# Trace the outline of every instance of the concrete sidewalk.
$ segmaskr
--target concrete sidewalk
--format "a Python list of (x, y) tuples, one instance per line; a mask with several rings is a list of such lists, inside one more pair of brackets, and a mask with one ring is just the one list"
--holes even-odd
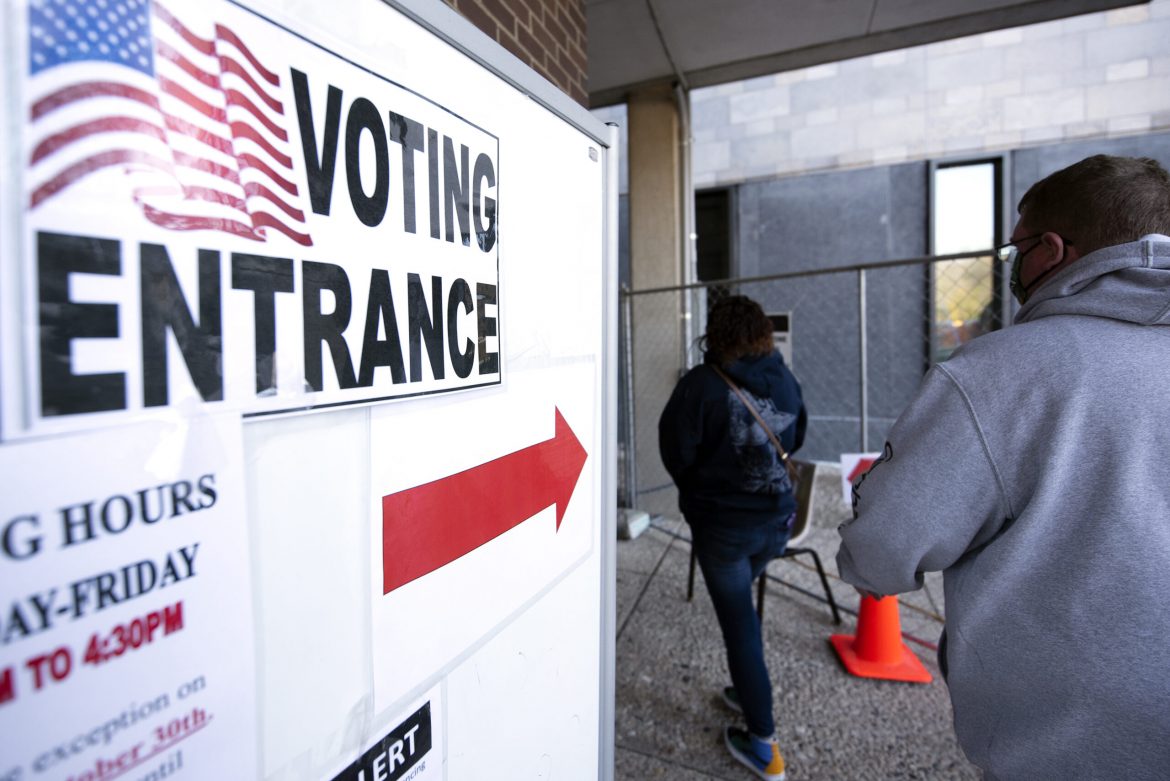
[[(813, 530), (800, 545), (818, 550), (842, 613), (842, 625), (834, 626), (828, 605), (776, 581), (769, 581), (765, 598), (764, 645), (773, 684), (778, 733), (790, 780), (835, 781), (914, 779), (937, 781), (980, 779), (980, 774), (964, 757), (952, 733), (950, 701), (932, 650), (912, 641), (907, 643), (935, 678), (927, 685), (860, 679), (845, 673), (828, 641), (830, 634), (855, 634), (857, 593), (836, 577), (837, 526), (849, 513), (842, 500), (839, 469), (821, 464), (814, 485)], [(722, 728), (743, 722), (723, 705), (718, 692), (730, 683), (720, 631), (700, 572), (696, 572), (694, 601), (686, 602), (690, 550), (688, 526), (676, 517), (656, 516), (651, 528), (632, 541), (618, 541), (617, 562), (618, 611), (615, 752), (618, 781), (727, 779), (736, 781), (755, 777), (732, 759), (722, 744)], [(932, 645), (937, 643), (943, 606), (941, 580), (935, 575), (923, 590), (901, 598), (901, 631)], [(768, 574), (823, 599), (825, 594), (808, 556), (773, 561)]]

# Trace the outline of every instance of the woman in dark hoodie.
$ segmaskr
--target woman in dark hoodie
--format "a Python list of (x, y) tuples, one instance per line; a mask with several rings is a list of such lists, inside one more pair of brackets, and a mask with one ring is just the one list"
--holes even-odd
[[(798, 382), (774, 348), (771, 323), (757, 303), (742, 295), (719, 300), (710, 310), (705, 341), (705, 361), (680, 379), (659, 421), (660, 456), (678, 488), (680, 509), (691, 528), (694, 548), (724, 636), (733, 687), (724, 690), (724, 701), (744, 714), (748, 730), (728, 726), (723, 735), (732, 755), (763, 779), (784, 779), (784, 763), (776, 741), (771, 685), (763, 654), (760, 624), (752, 603), (752, 584), (770, 560), (784, 552), (797, 508), (792, 486), (779, 452), (746, 403), (750, 403), (789, 454), (802, 445), (807, 419)], [(742, 398), (720, 372), (740, 388)]]

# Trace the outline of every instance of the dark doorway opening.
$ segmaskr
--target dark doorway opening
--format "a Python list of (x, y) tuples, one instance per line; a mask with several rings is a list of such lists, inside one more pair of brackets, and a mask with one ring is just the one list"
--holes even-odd
[(697, 237), (696, 249), (697, 259), (697, 281), (708, 281), (726, 279), (731, 276), (731, 227), (730, 210), (731, 202), (730, 191), (726, 189), (698, 192), (695, 197), (695, 221)]

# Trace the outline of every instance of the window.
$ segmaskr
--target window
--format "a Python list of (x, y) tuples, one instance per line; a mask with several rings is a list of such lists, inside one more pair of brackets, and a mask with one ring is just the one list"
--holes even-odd
[[(732, 208), (732, 194), (727, 188), (700, 192), (695, 194), (696, 268), (697, 281), (703, 282), (729, 279), (732, 275), (733, 235)], [(731, 293), (732, 289), (726, 285), (713, 285), (706, 288), (705, 296), (694, 304), (703, 309), (695, 321), (704, 325), (698, 332), (705, 330), (706, 313), (715, 302)]]
[[(988, 249), (996, 244), (1001, 233), (1002, 175), (1001, 159), (942, 164), (932, 167), (931, 252), (936, 256)], [(931, 316), (930, 362), (945, 361), (959, 346), (982, 334), (1001, 327), (1002, 285), (998, 280), (997, 265), (990, 256), (933, 263), (931, 269)]]
[(695, 197), (695, 221), (697, 237), (696, 253), (697, 257), (697, 277), (699, 281), (706, 281), (726, 279), (731, 276), (731, 229), (730, 192), (725, 189), (698, 192)]

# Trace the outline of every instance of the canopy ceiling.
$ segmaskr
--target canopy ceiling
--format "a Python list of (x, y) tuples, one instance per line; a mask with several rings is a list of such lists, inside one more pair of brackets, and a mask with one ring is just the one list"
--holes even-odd
[(592, 107), (622, 102), (630, 89), (663, 81), (680, 82), (690, 89), (979, 33), (1132, 5), (1134, 0), (586, 0), (588, 40), (588, 88)]

